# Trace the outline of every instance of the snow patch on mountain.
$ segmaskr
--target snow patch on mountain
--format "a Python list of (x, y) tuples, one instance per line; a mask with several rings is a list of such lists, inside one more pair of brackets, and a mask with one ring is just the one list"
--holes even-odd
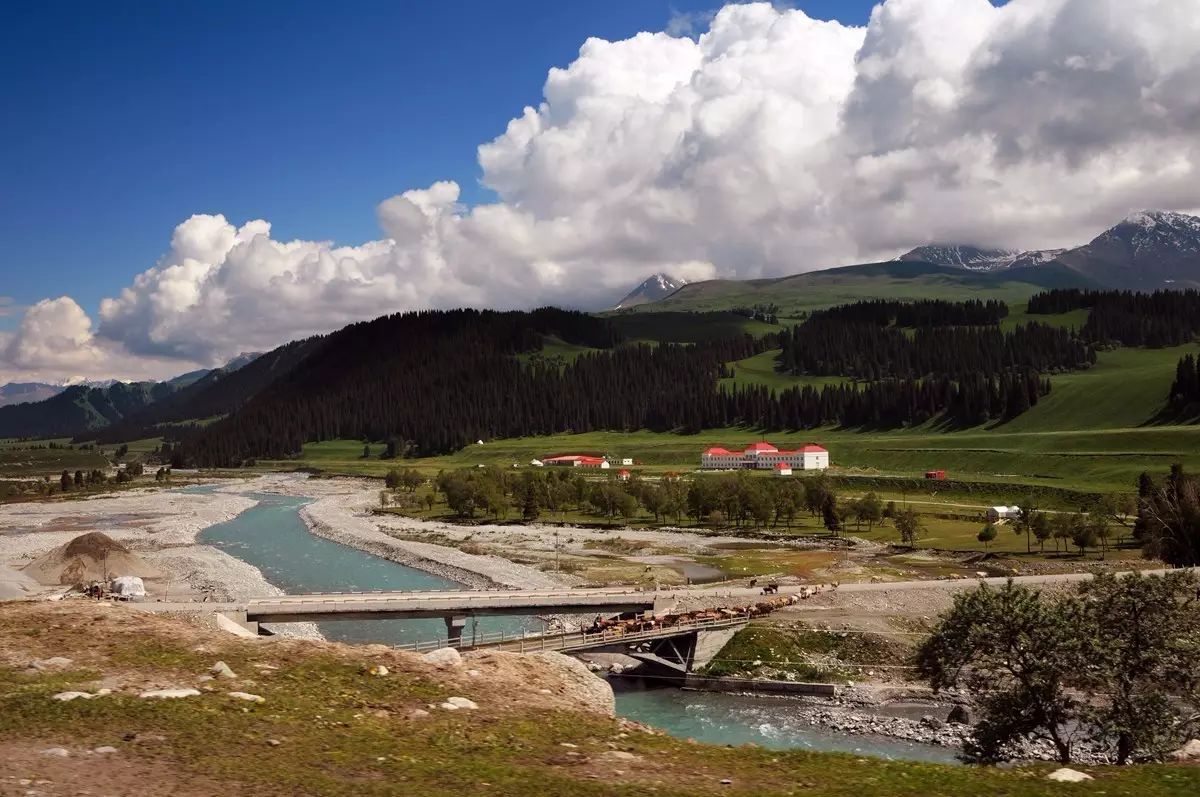
[(661, 272), (652, 275), (642, 282), (613, 307), (614, 310), (625, 309), (639, 305), (657, 301), (671, 295), (685, 285), (688, 284), (688, 280), (674, 277)]

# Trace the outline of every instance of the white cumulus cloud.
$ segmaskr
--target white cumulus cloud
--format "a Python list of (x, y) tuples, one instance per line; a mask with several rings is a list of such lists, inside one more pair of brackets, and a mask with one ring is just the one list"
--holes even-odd
[(99, 309), (98, 325), (88, 340), (61, 335), (36, 346), (22, 330), (4, 344), (11, 365), (18, 352), (26, 366), (101, 341), (132, 354), (209, 362), (386, 312), (448, 306), (601, 305), (656, 271), (690, 279), (776, 275), (889, 257), (930, 240), (1033, 248), (1082, 243), (1132, 210), (1147, 207), (1187, 210), (1200, 207), (1200, 26), (1195, 0), (1014, 0), (998, 7), (985, 0), (888, 0), (875, 8), (866, 27), (852, 27), (763, 3), (727, 5), (711, 18), (613, 42), (589, 38), (569, 66), (549, 70), (540, 104), (526, 108), (478, 152), (482, 183), (496, 192), (498, 201), (466, 208), (453, 181), (404, 192), (378, 205), (382, 239), (355, 246), (273, 239), (269, 223), (198, 214), (176, 227), (168, 252)]

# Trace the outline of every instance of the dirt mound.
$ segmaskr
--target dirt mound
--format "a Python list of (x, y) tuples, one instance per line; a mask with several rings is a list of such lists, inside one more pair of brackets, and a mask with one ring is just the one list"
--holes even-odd
[(107, 581), (118, 576), (138, 576), (144, 578), (157, 578), (160, 573), (122, 545), (101, 532), (91, 532), (80, 536), (45, 554), (24, 568), (24, 572), (42, 584), (53, 585), (82, 585), (97, 581)]

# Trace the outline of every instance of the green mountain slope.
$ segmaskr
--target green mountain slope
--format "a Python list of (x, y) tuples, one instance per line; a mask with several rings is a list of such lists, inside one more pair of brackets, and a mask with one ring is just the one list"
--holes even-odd
[(773, 279), (744, 280), (714, 280), (687, 285), (663, 300), (638, 306), (622, 313), (632, 314), (670, 312), (711, 312), (764, 304), (778, 305), (780, 317), (796, 317), (802, 313), (834, 305), (867, 299), (909, 299), (938, 298), (957, 301), (972, 299), (1000, 299), (1012, 304), (1020, 304), (1039, 291), (1059, 287), (1087, 287), (1095, 285), (1085, 277), (1057, 264), (984, 273), (914, 261), (890, 261), (879, 263), (843, 267)]

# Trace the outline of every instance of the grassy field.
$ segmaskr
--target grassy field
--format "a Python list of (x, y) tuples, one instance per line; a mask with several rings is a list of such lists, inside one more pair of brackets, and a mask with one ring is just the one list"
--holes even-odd
[[(67, 470), (72, 472), (76, 470), (107, 469), (108, 461), (96, 451), (82, 450), (70, 447), (68, 439), (57, 440), (20, 441), (10, 440), (0, 441), (0, 477), (17, 478), (37, 478)], [(48, 447), (53, 441), (55, 448)]]

